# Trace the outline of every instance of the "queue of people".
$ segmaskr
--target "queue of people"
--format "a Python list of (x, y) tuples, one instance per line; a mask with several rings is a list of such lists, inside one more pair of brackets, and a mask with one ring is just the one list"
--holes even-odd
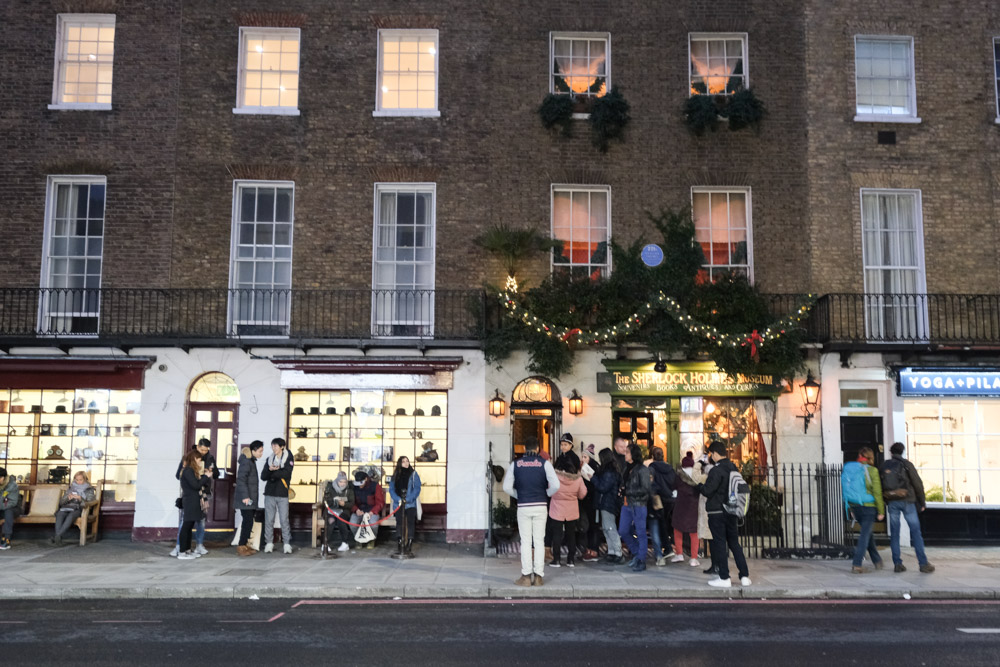
[[(746, 560), (737, 538), (737, 517), (722, 510), (728, 496), (730, 474), (735, 470), (722, 443), (713, 443), (697, 464), (691, 451), (686, 453), (679, 472), (665, 461), (661, 451), (655, 450), (652, 458), (644, 459), (641, 447), (616, 437), (612, 447), (595, 452), (594, 445), (584, 445), (577, 456), (572, 435), (565, 433), (560, 442), (560, 453), (553, 463), (540, 453), (538, 440), (530, 436), (522, 443), (526, 454), (511, 463), (503, 480), (504, 491), (517, 501), (517, 520), (521, 544), (521, 575), (514, 583), (521, 586), (543, 586), (547, 568), (574, 567), (580, 553), (584, 562), (598, 561), (597, 549), (602, 535), (607, 546), (606, 564), (626, 564), (634, 572), (646, 571), (651, 541), (653, 562), (658, 566), (687, 561), (691, 567), (699, 567), (701, 554), (711, 552), (712, 564), (704, 573), (714, 576), (706, 583), (715, 587), (731, 587), (728, 559), (732, 551), (741, 585), (751, 586)], [(567, 547), (567, 561), (562, 561), (562, 545)], [(701, 544), (705, 530), (709, 533), (703, 551)], [(686, 540), (688, 556), (683, 555)]]

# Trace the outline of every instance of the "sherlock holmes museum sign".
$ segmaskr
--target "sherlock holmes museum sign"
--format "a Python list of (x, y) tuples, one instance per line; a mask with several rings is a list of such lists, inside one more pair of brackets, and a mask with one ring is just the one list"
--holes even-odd
[(773, 395), (781, 392), (780, 381), (770, 375), (754, 374), (742, 374), (728, 375), (720, 371), (712, 364), (701, 365), (697, 367), (668, 365), (664, 372), (657, 372), (651, 364), (627, 367), (616, 367), (606, 364), (609, 372), (597, 373), (597, 390), (611, 394), (676, 395)]

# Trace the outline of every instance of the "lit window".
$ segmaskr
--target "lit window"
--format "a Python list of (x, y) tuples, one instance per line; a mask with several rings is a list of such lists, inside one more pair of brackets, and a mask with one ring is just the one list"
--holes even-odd
[(606, 186), (552, 186), (552, 237), (557, 246), (553, 249), (552, 263), (553, 271), (569, 271), (573, 277), (588, 277), (594, 279), (607, 276), (612, 264), (609, 252), (610, 231), (610, 188)]
[(240, 28), (240, 55), (237, 105), (233, 113), (298, 115), (300, 30), (296, 28)]
[(42, 301), (40, 331), (56, 334), (94, 334), (98, 332), (102, 268), (106, 189), (106, 178), (102, 176), (73, 176), (69, 177), (50, 177), (49, 181), (43, 264)]
[(607, 33), (587, 34), (553, 33), (551, 37), (550, 92), (580, 96), (601, 97), (610, 89), (610, 37)]
[(391, 183), (376, 185), (373, 297), (373, 333), (377, 336), (406, 336), (433, 337), (435, 265), (435, 184)]
[(236, 335), (287, 335), (290, 318), (292, 245), (294, 196), (294, 184), (289, 182), (269, 182), (239, 181), (234, 184), (234, 209), (230, 304), (231, 332)]
[(380, 30), (378, 50), (377, 103), (374, 115), (439, 116), (438, 103), (438, 30)]
[(689, 82), (691, 95), (728, 95), (748, 87), (747, 46), (747, 34), (710, 34), (694, 33), (689, 36)]
[(913, 40), (909, 37), (855, 37), (856, 88), (856, 120), (900, 122), (917, 122), (913, 54)]
[(81, 109), (106, 110), (111, 108), (113, 75), (115, 24), (115, 14), (59, 14), (57, 18), (57, 32), (52, 109)]
[(692, 206), (696, 242), (700, 244), (705, 258), (704, 269), (710, 281), (720, 275), (727, 274), (743, 276), (752, 281), (750, 189), (722, 189), (698, 188), (692, 191)]

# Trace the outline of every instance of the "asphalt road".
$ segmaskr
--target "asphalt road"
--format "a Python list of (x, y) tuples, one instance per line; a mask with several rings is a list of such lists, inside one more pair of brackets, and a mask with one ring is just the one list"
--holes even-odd
[(796, 601), (730, 602), (725, 601), (657, 602), (411, 601), (167, 600), (143, 601), (105, 600), (97, 601), (0, 601), (0, 665), (127, 664), (255, 665), (260, 664), (393, 665), (448, 664), (697, 665), (934, 665), (1000, 665), (1000, 604), (939, 601), (934, 603), (800, 602)]

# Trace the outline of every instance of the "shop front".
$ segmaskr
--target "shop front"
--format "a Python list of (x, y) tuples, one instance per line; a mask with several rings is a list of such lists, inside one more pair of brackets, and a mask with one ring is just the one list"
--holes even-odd
[(781, 381), (769, 375), (731, 376), (720, 371), (713, 363), (693, 362), (662, 365), (658, 372), (654, 363), (614, 360), (603, 361), (606, 371), (597, 374), (597, 391), (610, 394), (613, 435), (638, 444), (648, 453), (654, 448), (662, 449), (666, 460), (676, 465), (690, 451), (698, 458), (710, 442), (717, 440), (726, 444), (731, 458), (738, 466), (752, 462), (755, 468), (762, 469), (774, 465), (776, 454), (775, 430), (776, 398), (782, 392)]
[(906, 455), (916, 466), (925, 487), (927, 509), (922, 517), (924, 539), (933, 542), (969, 542), (1000, 543), (1000, 368), (906, 367), (897, 369), (897, 388), (905, 430)]

